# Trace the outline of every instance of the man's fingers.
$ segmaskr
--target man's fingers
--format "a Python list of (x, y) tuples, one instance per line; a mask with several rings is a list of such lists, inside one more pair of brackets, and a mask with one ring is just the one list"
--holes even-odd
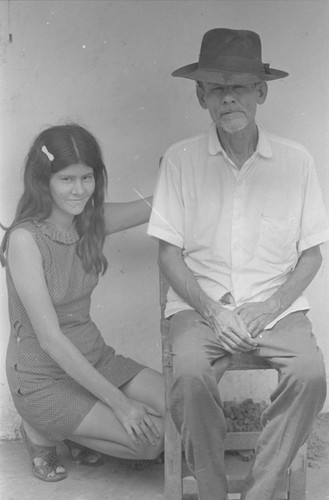
[(233, 332), (232, 331), (230, 335), (226, 335), (222, 332), (220, 336), (218, 338), (222, 345), (224, 350), (225, 350), (231, 353), (240, 352), (248, 352), (254, 349), (254, 347), (248, 343), (245, 342), (238, 336)]
[(250, 337), (249, 326), (247, 317), (246, 319), (245, 319), (241, 316), (237, 314), (236, 317), (237, 324), (238, 328), (237, 330), (240, 334), (239, 336), (244, 339), (245, 339), (247, 343), (253, 343), (252, 339)]
[(241, 339), (242, 340), (248, 345), (253, 348), (257, 348), (257, 342), (252, 338), (251, 334), (251, 330), (249, 324), (246, 325), (245, 321), (240, 317), (238, 315), (237, 318), (238, 326), (241, 328), (242, 336), (239, 335)]
[(264, 326), (263, 323), (260, 323), (259, 320), (253, 320), (250, 324), (250, 332), (253, 338), (257, 336), (259, 334), (264, 330)]

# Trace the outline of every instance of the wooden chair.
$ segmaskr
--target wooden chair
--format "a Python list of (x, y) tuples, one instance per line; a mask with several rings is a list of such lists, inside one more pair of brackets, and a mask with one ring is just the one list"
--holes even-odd
[[(197, 493), (197, 487), (195, 479), (191, 477), (184, 479), (182, 472), (182, 448), (180, 436), (172, 420), (168, 410), (166, 410), (165, 421), (165, 465), (164, 480), (165, 500), (182, 500), (184, 493)], [(277, 499), (294, 500), (306, 500), (307, 445), (305, 443), (300, 449), (292, 465), (285, 475)], [(173, 373), (173, 362), (172, 347), (169, 334), (170, 322), (164, 318), (164, 313), (168, 288), (168, 284), (160, 272), (160, 295), (161, 317), (162, 355), (162, 359), (165, 382), (165, 388), (166, 408), (168, 408), (168, 389), (171, 384)], [(225, 443), (225, 450), (254, 450), (260, 432), (228, 432)], [(271, 369), (264, 359), (243, 355), (235, 356), (229, 370), (262, 370)], [(234, 474), (228, 474), (228, 486), (230, 494), (240, 494), (245, 475)]]

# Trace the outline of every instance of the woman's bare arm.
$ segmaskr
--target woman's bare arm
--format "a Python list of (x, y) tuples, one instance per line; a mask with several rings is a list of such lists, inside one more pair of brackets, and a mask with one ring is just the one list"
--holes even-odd
[(149, 197), (129, 202), (108, 202), (104, 204), (105, 219), (106, 225), (106, 233), (107, 235), (131, 228), (148, 222), (151, 213), (152, 205), (152, 196)]

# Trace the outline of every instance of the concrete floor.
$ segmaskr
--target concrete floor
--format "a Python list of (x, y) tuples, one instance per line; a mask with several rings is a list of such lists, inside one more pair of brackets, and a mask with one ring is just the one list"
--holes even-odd
[[(66, 447), (59, 445), (58, 450), (68, 471), (68, 479), (55, 483), (47, 483), (39, 480), (33, 476), (30, 469), (26, 450), (21, 440), (0, 442), (0, 500), (156, 500), (163, 500), (163, 465), (159, 463), (134, 462), (108, 458), (106, 464), (97, 468), (78, 466), (71, 463)], [(329, 480), (328, 467), (308, 468), (307, 500), (329, 500)], [(184, 500), (197, 500), (196, 495), (184, 495)]]

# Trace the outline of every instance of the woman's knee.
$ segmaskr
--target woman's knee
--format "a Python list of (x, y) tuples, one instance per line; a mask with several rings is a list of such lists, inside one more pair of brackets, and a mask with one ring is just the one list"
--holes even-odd
[(138, 444), (135, 448), (136, 459), (150, 460), (154, 460), (163, 452), (164, 448), (164, 435), (162, 430), (161, 436), (156, 440), (156, 444), (154, 445), (142, 445)]
[(141, 402), (151, 407), (162, 415), (164, 415), (165, 410), (164, 381), (163, 375), (157, 371), (150, 368), (145, 368), (132, 379), (123, 386), (119, 388), (127, 397)]

